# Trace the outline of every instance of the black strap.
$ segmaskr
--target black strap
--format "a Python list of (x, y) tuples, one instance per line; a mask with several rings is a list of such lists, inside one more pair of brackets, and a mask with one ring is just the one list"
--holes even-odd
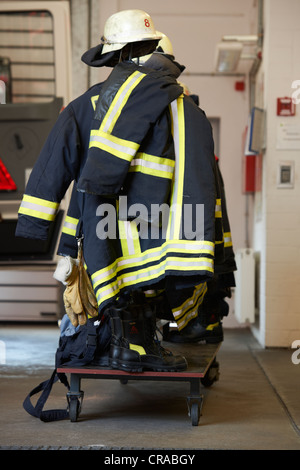
[[(53, 409), (44, 411), (43, 409), (52, 389), (53, 385), (59, 380), (64, 384), (69, 392), (70, 388), (66, 375), (63, 373), (57, 373), (57, 369), (60, 365), (61, 360), (58, 356), (58, 351), (56, 354), (56, 367), (49, 379), (41, 383), (28, 394), (23, 403), (24, 409), (31, 415), (40, 419), (45, 422), (61, 420), (65, 419), (69, 417), (68, 409)], [(94, 321), (88, 321), (86, 325), (87, 330), (86, 341), (86, 347), (83, 358), (72, 358), (68, 361), (63, 363), (64, 366), (85, 366), (93, 361), (97, 347), (97, 329), (94, 324)], [(41, 392), (42, 392), (35, 406), (31, 402), (31, 397)]]
[[(61, 420), (65, 419), (69, 417), (69, 413), (68, 409), (55, 409), (43, 411), (44, 406), (48, 398), (54, 384), (59, 380), (69, 389), (70, 388), (65, 374), (57, 374), (56, 368), (49, 379), (41, 383), (30, 392), (23, 402), (23, 406), (25, 410), (31, 415), (40, 419), (41, 421), (46, 422)], [(30, 398), (38, 393), (42, 392), (35, 406), (32, 405)]]

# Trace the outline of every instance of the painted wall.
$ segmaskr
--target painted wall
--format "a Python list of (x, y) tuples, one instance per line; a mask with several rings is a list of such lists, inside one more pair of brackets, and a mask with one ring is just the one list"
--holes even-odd
[[(300, 2), (296, 0), (288, 0), (284, 2), (277, 0), (265, 0), (265, 30), (263, 64), (257, 85), (258, 89), (257, 97), (259, 105), (263, 105), (266, 111), (266, 150), (264, 155), (263, 170), (264, 182), (262, 195), (255, 201), (254, 234), (254, 246), (261, 252), (260, 311), (260, 321), (254, 331), (264, 346), (291, 346), (292, 342), (300, 338), (300, 191), (299, 179), (300, 157), (300, 104), (296, 105), (296, 115), (292, 117), (280, 117), (276, 115), (277, 97), (290, 97), (295, 90), (292, 86), (293, 81), (300, 80), (299, 46), (300, 42)], [(279, 188), (277, 179), (279, 163), (292, 161), (295, 167), (294, 187), (289, 189)], [(295, 135), (292, 141), (281, 138), (281, 129), (290, 130), (294, 125), (299, 134)], [(297, 148), (291, 150), (292, 145)]]

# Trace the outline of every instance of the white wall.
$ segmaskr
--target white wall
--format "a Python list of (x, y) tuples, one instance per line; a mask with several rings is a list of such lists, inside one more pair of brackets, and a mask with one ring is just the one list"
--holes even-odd
[[(249, 111), (249, 90), (247, 77), (235, 76), (216, 76), (214, 71), (215, 46), (225, 34), (256, 34), (257, 22), (257, 0), (251, 0), (186, 0), (154, 0), (150, 2), (145, 0), (92, 0), (92, 10), (91, 45), (96, 45), (99, 41), (106, 19), (116, 11), (134, 8), (142, 9), (148, 12), (154, 20), (155, 27), (169, 36), (172, 42), (177, 60), (187, 67), (180, 80), (185, 82), (191, 91), (200, 96), (200, 105), (209, 117), (220, 119), (220, 165), (225, 183), (228, 209), (235, 249), (244, 248), (246, 243), (245, 195), (242, 194), (242, 134), (245, 128)], [(73, 31), (74, 97), (86, 89), (88, 84), (87, 67), (80, 62), (80, 57), (87, 47), (87, 37), (84, 24), (86, 18), (87, 0), (72, 0), (73, 22)], [(110, 70), (105, 68), (91, 71), (90, 84), (105, 79)], [(234, 316), (231, 300), (231, 312), (224, 322), (224, 326), (239, 326)], [(244, 92), (235, 91), (235, 82), (244, 78), (246, 87)]]
[[(277, 97), (290, 97), (293, 91), (291, 85), (294, 80), (300, 79), (299, 47), (300, 41), (300, 2), (296, 0), (265, 0), (265, 33), (263, 59), (263, 72), (260, 76), (260, 84), (264, 91), (260, 99), (264, 101), (267, 116), (266, 137), (266, 151), (264, 157), (264, 188), (262, 198), (262, 209), (260, 220), (255, 220), (255, 247), (261, 250), (262, 259), (260, 324), (256, 332), (264, 346), (290, 346), (293, 341), (300, 338), (300, 189), (299, 180), (300, 158), (300, 149), (277, 149), (278, 127), (279, 123), (300, 126), (300, 105), (296, 106), (296, 115), (292, 117), (277, 117), (276, 112)], [(277, 184), (277, 173), (279, 162), (292, 160), (295, 165), (294, 189), (278, 189)], [(256, 200), (256, 207), (261, 202)]]

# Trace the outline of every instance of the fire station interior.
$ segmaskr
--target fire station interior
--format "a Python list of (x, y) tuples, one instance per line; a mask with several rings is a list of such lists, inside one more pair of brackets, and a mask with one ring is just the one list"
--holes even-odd
[[(210, 0), (171, 0), (146, 2), (141, 0), (0, 1), (0, 287), (0, 450), (120, 450), (124, 449), (263, 450), (300, 450), (300, 289), (300, 219), (299, 215), (300, 113), (300, 70), (299, 55), (300, 31), (300, 4), (298, 0)], [(186, 67), (179, 79), (191, 93), (198, 95), (200, 104), (212, 125), (215, 149), (225, 186), (227, 207), (237, 268), (228, 314), (222, 321), (224, 336), (217, 353), (218, 375), (207, 387), (201, 382), (201, 409), (195, 424), (193, 407), (189, 407), (189, 380), (123, 380), (83, 378), (81, 384), (84, 396), (79, 417), (46, 423), (26, 412), (23, 407), (24, 399), (36, 386), (50, 377), (55, 367), (55, 354), (59, 341), (61, 320), (65, 314), (63, 299), (64, 286), (52, 277), (59, 259), (56, 251), (70, 197), (68, 190), (45, 242), (14, 237), (19, 208), (30, 172), (61, 109), (96, 83), (104, 81), (111, 69), (87, 67), (80, 59), (85, 51), (98, 44), (107, 18), (118, 11), (141, 8), (150, 14), (158, 31), (164, 32), (172, 43), (175, 59)], [(53, 387), (44, 409), (61, 409), (67, 406), (66, 387), (58, 381)], [(203, 345), (201, 341), (197, 346), (200, 356)]]

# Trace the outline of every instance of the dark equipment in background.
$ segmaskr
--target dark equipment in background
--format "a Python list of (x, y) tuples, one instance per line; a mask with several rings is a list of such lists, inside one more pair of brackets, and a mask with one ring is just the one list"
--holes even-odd
[(17, 211), (14, 218), (5, 218), (5, 209), (15, 201), (17, 208), (22, 199), (30, 172), (36, 161), (50, 131), (55, 122), (62, 107), (62, 98), (56, 98), (49, 103), (19, 103), (14, 104), (8, 103), (0, 106), (0, 161), (1, 165), (0, 180), (0, 212), (2, 216), (0, 222), (0, 262), (10, 261), (41, 260), (52, 260), (62, 219), (62, 213), (59, 213), (50, 230), (48, 240), (44, 242), (24, 239), (19, 239), (14, 237), (15, 226), (17, 221)]

